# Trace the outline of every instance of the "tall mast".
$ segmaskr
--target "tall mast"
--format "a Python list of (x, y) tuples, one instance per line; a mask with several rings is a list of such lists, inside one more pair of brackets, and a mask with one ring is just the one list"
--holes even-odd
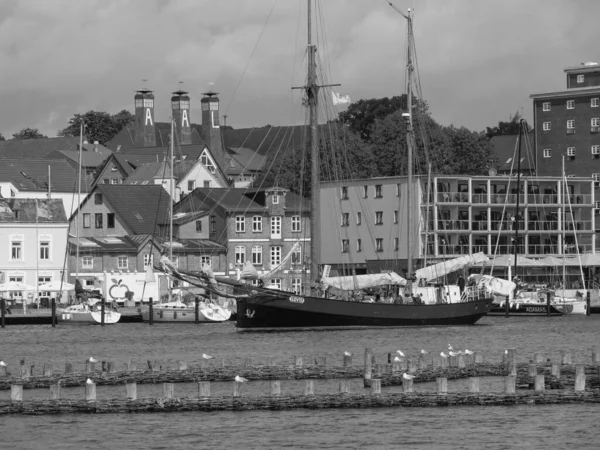
[(413, 70), (412, 61), (412, 18), (411, 11), (409, 8), (406, 16), (407, 22), (407, 80), (407, 104), (408, 114), (406, 139), (407, 139), (407, 194), (407, 257), (408, 287), (409, 293), (412, 293), (413, 257), (412, 252), (413, 245), (412, 238), (411, 210), (412, 204), (412, 174), (413, 170), (412, 155), (414, 136), (412, 110), (412, 74)]
[[(78, 180), (77, 182), (78, 186), (78, 200), (77, 207), (79, 212), (80, 212), (81, 202), (81, 177), (82, 157), (83, 135), (83, 131), (84, 125), (83, 120), (80, 123), (80, 138), (78, 158), (78, 170), (77, 174)], [(79, 266), (80, 240), (79, 221), (79, 216), (76, 224), (76, 260), (75, 264), (76, 270), (76, 280), (78, 279), (79, 273)], [(77, 215), (82, 217), (84, 217), (80, 214)]]
[(568, 193), (568, 188), (565, 173), (565, 162), (564, 155), (562, 155), (562, 178), (563, 182), (562, 197), (562, 251), (562, 257), (563, 261), (562, 270), (562, 277), (563, 297), (564, 295), (564, 289), (566, 289), (566, 275), (565, 271), (566, 243), (566, 206), (565, 201), (567, 197)]
[(170, 173), (169, 188), (170, 192), (169, 213), (169, 258), (172, 262), (173, 255), (172, 246), (173, 236), (173, 211), (174, 189), (174, 174), (173, 176), (174, 167), (174, 119), (171, 119), (171, 134), (169, 154), (169, 167)]
[(518, 247), (519, 223), (518, 219), (520, 204), (520, 172), (521, 168), (520, 164), (521, 160), (521, 152), (523, 132), (524, 123), (524, 119), (521, 119), (519, 124), (518, 145), (517, 168), (517, 187), (516, 210), (514, 220), (515, 227), (514, 244), (514, 272), (513, 277), (517, 277), (518, 261)]

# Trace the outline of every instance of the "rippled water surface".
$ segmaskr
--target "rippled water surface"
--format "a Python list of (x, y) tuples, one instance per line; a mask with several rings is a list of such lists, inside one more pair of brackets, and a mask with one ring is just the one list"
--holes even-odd
[[(0, 448), (30, 449), (160, 449), (181, 448), (250, 449), (303, 448), (343, 449), (352, 448), (527, 449), (598, 448), (600, 439), (597, 422), (600, 415), (600, 405), (587, 405), (435, 408), (267, 411), (245, 412), (34, 416), (3, 416), (0, 420)], [(451, 343), (455, 348), (482, 351), (486, 361), (499, 361), (505, 348), (517, 348), (520, 361), (527, 361), (537, 351), (555, 360), (563, 349), (573, 354), (573, 363), (590, 361), (591, 347), (600, 346), (600, 315), (544, 318), (485, 317), (475, 326), (258, 333), (238, 332), (232, 323), (196, 326), (192, 324), (120, 324), (104, 327), (10, 326), (0, 331), (0, 359), (15, 368), (22, 359), (37, 366), (52, 362), (62, 368), (65, 361), (73, 362), (80, 370), (88, 357), (115, 362), (120, 368), (130, 358), (140, 366), (152, 359), (174, 367), (178, 359), (197, 365), (203, 352), (226, 360), (228, 364), (239, 363), (251, 356), (258, 364), (273, 356), (278, 364), (291, 363), (293, 355), (302, 356), (307, 360), (325, 355), (330, 365), (340, 365), (344, 350), (355, 354), (355, 363), (360, 365), (365, 346), (371, 347), (380, 358), (399, 349), (414, 355), (423, 348), (438, 353)], [(98, 386), (98, 398), (123, 397), (124, 387), (106, 388)], [(160, 395), (160, 386), (139, 385), (139, 397)], [(301, 392), (301, 382), (282, 382), (282, 392)], [(176, 395), (194, 395), (195, 385), (176, 385)], [(248, 396), (268, 390), (266, 383), (249, 384)], [(83, 388), (63, 389), (64, 397), (83, 398)], [(24, 398), (44, 398), (48, 392), (41, 390), (25, 390)], [(492, 380), (482, 379), (482, 391), (501, 389)], [(316, 382), (316, 392), (331, 392), (332, 386), (326, 382)], [(223, 383), (214, 387), (214, 394), (227, 394), (231, 387)], [(359, 382), (352, 384), (351, 391), (358, 392), (361, 388)], [(9, 392), (0, 390), (0, 399), (9, 398)]]

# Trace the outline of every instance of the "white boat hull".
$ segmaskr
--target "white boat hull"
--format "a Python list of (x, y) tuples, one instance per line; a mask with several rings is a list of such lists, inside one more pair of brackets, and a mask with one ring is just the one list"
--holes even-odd
[[(102, 324), (102, 315), (101, 311), (71, 311), (59, 310), (57, 313), (57, 322), (60, 324), (74, 324), (78, 325), (95, 324)], [(104, 314), (104, 324), (113, 324), (118, 323), (121, 317), (121, 313), (111, 310), (106, 310)]]
[[(166, 322), (167, 323), (195, 323), (196, 318), (195, 307), (163, 307), (156, 304), (153, 308), (153, 322), (158, 323)], [(199, 308), (198, 319), (200, 323), (207, 323), (224, 322), (229, 320), (232, 312), (217, 305), (213, 307)], [(150, 309), (145, 307), (142, 311), (142, 318), (143, 322), (149, 322), (150, 316)]]

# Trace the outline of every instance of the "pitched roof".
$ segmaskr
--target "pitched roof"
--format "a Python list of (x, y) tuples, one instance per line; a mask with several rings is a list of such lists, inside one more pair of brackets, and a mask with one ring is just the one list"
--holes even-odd
[(158, 159), (153, 155), (139, 155), (116, 153), (114, 153), (110, 156), (115, 159), (126, 173), (129, 175), (133, 173), (137, 168), (143, 164), (154, 162)]
[[(0, 181), (7, 181), (11, 182), (20, 190), (40, 192), (39, 191), (48, 191), (48, 169), (50, 166), (50, 173), (51, 191), (66, 192), (75, 192), (77, 176), (77, 172), (67, 161), (63, 160), (27, 159), (2, 159), (0, 162)], [(82, 183), (82, 190), (85, 190), (84, 183)]]
[[(517, 155), (518, 135), (501, 135), (499, 136), (493, 136), (490, 141), (494, 152), (500, 164), (499, 171), (504, 172), (508, 172), (512, 170), (516, 172), (517, 168), (517, 163), (516, 159)], [(535, 170), (533, 143), (532, 133), (524, 135), (521, 151), (521, 161), (520, 166), (522, 171), (528, 171)]]
[(288, 148), (295, 148), (301, 146), (305, 140), (306, 132), (306, 126), (302, 125), (296, 126), (285, 126), (273, 127), (269, 126), (258, 128), (237, 129), (239, 130), (230, 129), (224, 130), (224, 141), (227, 148), (244, 148), (249, 149), (263, 155)]
[[(111, 153), (99, 153), (92, 151), (81, 151), (81, 161), (82, 167), (97, 167), (101, 166)], [(76, 165), (79, 164), (79, 150), (58, 150), (53, 152), (52, 152), (45, 157), (47, 159), (56, 159), (63, 158), (70, 161)]]
[(9, 199), (0, 199), (0, 223), (16, 222), (17, 223), (68, 223), (63, 204), (62, 199), (25, 199), (11, 198)]
[(157, 222), (164, 220), (162, 217), (168, 215), (170, 198), (168, 194), (161, 185), (118, 185), (98, 184), (90, 195), (86, 198), (86, 202), (95, 195), (93, 193), (102, 193), (107, 202), (132, 234), (154, 234)]
[(0, 141), (0, 157), (25, 159), (32, 158), (43, 158), (50, 153), (57, 150), (77, 150), (79, 145), (80, 137), (50, 137), (52, 138), (32, 139), (13, 139)]
[[(170, 178), (170, 168), (168, 162), (162, 161), (143, 164), (139, 167), (125, 180), (124, 184), (139, 184), (144, 181), (151, 181), (155, 179), (163, 179)], [(185, 160), (174, 161), (173, 175), (174, 179), (179, 181), (185, 177), (195, 165), (201, 163), (196, 160), (189, 161)]]
[(239, 173), (245, 172), (256, 172), (261, 170), (266, 160), (266, 157), (251, 149), (243, 147), (230, 147), (227, 149), (229, 158), (228, 159), (229, 167), (226, 169), (227, 173), (231, 173), (236, 170), (239, 170)]
[[(135, 129), (135, 123), (130, 123), (125, 127), (106, 144), (111, 150), (118, 152), (125, 152), (130, 150), (136, 148), (135, 141), (136, 130)], [(171, 132), (171, 124), (167, 122), (155, 122), (155, 135), (157, 147), (168, 147), (170, 141), (169, 136)], [(201, 125), (195, 124), (191, 124), (191, 129), (192, 145), (204, 145), (206, 141), (203, 136)]]

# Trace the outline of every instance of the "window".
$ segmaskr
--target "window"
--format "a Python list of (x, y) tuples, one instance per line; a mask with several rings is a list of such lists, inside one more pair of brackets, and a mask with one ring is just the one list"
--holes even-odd
[(591, 98), (591, 107), (599, 107), (600, 105), (600, 98)]
[(272, 203), (275, 204), (279, 204), (279, 195), (275, 194), (272, 197)]
[(89, 213), (84, 213), (83, 216), (83, 227), (86, 228), (90, 228), (91, 224), (91, 214)]
[(575, 101), (573, 100), (567, 100), (566, 104), (566, 108), (569, 109), (574, 109), (575, 107)]
[(341, 199), (343, 200), (347, 200), (348, 198), (348, 187), (344, 186), (341, 189)]
[(107, 213), (107, 228), (115, 228), (115, 214), (113, 213)]
[(551, 109), (551, 103), (549, 102), (543, 102), (542, 106), (543, 111), (550, 111)]
[(368, 186), (363, 186), (363, 196), (364, 198), (368, 198)]
[(552, 150), (550, 149), (544, 149), (543, 152), (543, 157), (546, 158), (550, 158), (552, 154)]
[(275, 216), (271, 217), (271, 237), (274, 238), (280, 238), (281, 236), (281, 217), (279, 216)]
[(14, 260), (22, 260), (23, 256), (23, 238), (21, 237), (15, 237), (11, 239), (11, 259)]
[(111, 184), (115, 185), (120, 184), (119, 182), (120, 180), (116, 178), (112, 178), (111, 180)]
[(298, 246), (294, 251), (291, 256), (291, 263), (294, 265), (298, 265), (302, 264), (302, 254), (301, 250), (302, 250), (300, 246)]
[(203, 255), (201, 256), (200, 257), (200, 261), (201, 267), (205, 265), (212, 266), (212, 261), (210, 256), (208, 255)]
[(341, 242), (341, 249), (342, 253), (348, 253), (349, 251), (349, 240), (347, 239), (343, 239)]
[(594, 201), (594, 207), (596, 210), (600, 209), (600, 201), (596, 201), (595, 203)]
[(111, 181), (107, 178), (104, 178), (103, 180), (103, 184), (109, 184), (110, 182)]
[(383, 250), (383, 238), (376, 238), (376, 251), (378, 252), (382, 252)]
[(260, 216), (253, 216), (252, 221), (252, 231), (255, 232), (262, 232), (262, 217)]
[(357, 212), (356, 219), (356, 223), (357, 225), (361, 225), (362, 221), (362, 214), (361, 212)]
[(196, 220), (195, 223), (195, 229), (197, 233), (202, 233), (202, 220)]
[(270, 249), (270, 255), (271, 259), (270, 264), (272, 269), (281, 264), (281, 246), (272, 246)]
[(263, 250), (262, 246), (258, 245), (254, 245), (253, 247), (252, 245), (252, 264), (257, 265), (262, 265), (262, 255)]
[(547, 131), (551, 130), (551, 122), (543, 122), (543, 131)]
[(202, 154), (200, 158), (201, 162), (206, 168), (210, 173), (215, 174), (216, 170), (210, 158), (205, 150)]
[(595, 159), (599, 159), (600, 157), (600, 145), (595, 145), (591, 146), (591, 153), (593, 158)]
[(117, 259), (117, 267), (119, 270), (123, 270), (128, 269), (128, 257), (126, 256), (118, 256)]
[(302, 280), (301, 278), (293, 278), (291, 282), (291, 290), (297, 295), (302, 295), (303, 293)]
[(394, 224), (397, 224), (398, 222), (398, 212), (396, 209), (394, 212)]
[(584, 74), (578, 74), (577, 77), (577, 83), (583, 83), (585, 78)]
[(211, 215), (210, 218), (210, 233), (212, 234), (216, 233), (216, 217), (215, 215)]
[(82, 256), (81, 261), (81, 265), (82, 269), (93, 269), (93, 257), (91, 256)]
[(600, 118), (599, 118), (596, 117), (591, 119), (591, 125), (592, 129), (595, 128), (596, 128), (596, 132), (599, 126), (600, 128)]
[(95, 216), (95, 228), (98, 229), (102, 229), (103, 227), (103, 214), (101, 213), (96, 213)]
[(241, 233), (241, 232), (245, 232), (245, 216), (236, 216), (235, 225), (236, 232)]
[(153, 255), (151, 254), (145, 254), (144, 257), (144, 269), (147, 269), (148, 267), (153, 265)]
[(600, 173), (592, 173), (592, 178), (594, 182), (594, 185), (595, 187), (599, 187), (600, 185)]
[(270, 283), (271, 287), (275, 289), (281, 290), (282, 286), (282, 280), (279, 278), (273, 278)]
[(195, 180), (189, 180), (188, 183), (188, 191), (193, 191), (195, 188)]
[(41, 241), (40, 244), (40, 254), (39, 259), (42, 260), (50, 260), (50, 242), (48, 241)]
[(361, 252), (362, 250), (362, 241), (361, 239), (357, 239), (357, 252)]
[(567, 150), (567, 156), (571, 158), (572, 159), (574, 159), (575, 155), (575, 147), (568, 147)]
[(398, 196), (399, 198), (400, 194), (400, 184), (396, 184), (396, 196)]
[(383, 223), (383, 212), (381, 211), (376, 211), (375, 214), (375, 225), (382, 225)]
[(97, 205), (101, 205), (103, 201), (103, 198), (101, 193), (96, 193), (94, 197), (94, 203)]
[(397, 237), (395, 238), (394, 239), (394, 250), (397, 251), (399, 250), (399, 238)]
[(382, 198), (382, 185), (375, 185), (375, 197), (378, 198)]
[(238, 264), (244, 264), (245, 262), (245, 255), (246, 247), (244, 246), (236, 246), (235, 249), (235, 263)]
[(341, 213), (341, 225), (342, 227), (346, 227), (349, 226), (349, 213)]
[(300, 216), (296, 215), (291, 217), (291, 231), (294, 232), (300, 232), (301, 230), (301, 223)]
[(575, 130), (575, 121), (573, 120), (567, 120), (567, 134), (574, 134)]

